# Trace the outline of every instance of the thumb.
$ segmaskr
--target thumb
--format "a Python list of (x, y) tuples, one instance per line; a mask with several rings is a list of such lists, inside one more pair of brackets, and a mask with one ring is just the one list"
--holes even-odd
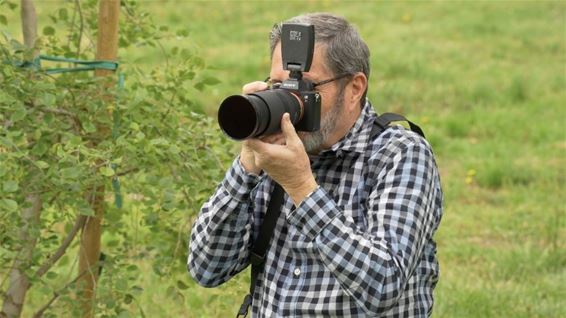
[(281, 124), (281, 128), (286, 140), (287, 144), (293, 143), (294, 144), (301, 143), (300, 138), (299, 138), (293, 125), (291, 122), (289, 113), (285, 113), (282, 118)]

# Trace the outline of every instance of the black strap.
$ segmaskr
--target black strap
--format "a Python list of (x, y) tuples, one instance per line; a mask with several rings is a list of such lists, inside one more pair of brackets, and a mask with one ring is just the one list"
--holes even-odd
[(265, 260), (267, 249), (272, 236), (281, 211), (281, 207), (283, 202), (284, 190), (279, 184), (274, 182), (274, 187), (271, 194), (271, 199), (269, 203), (268, 208), (263, 221), (260, 227), (259, 233), (255, 241), (254, 241), (252, 250), (250, 254), (251, 276), (250, 290), (248, 295), (246, 295), (236, 317), (246, 317), (253, 298), (254, 291), (258, 276), (262, 270)]
[(374, 138), (387, 128), (391, 122), (400, 121), (404, 121), (408, 122), (411, 130), (417, 133), (424, 138), (425, 138), (424, 132), (422, 130), (419, 126), (405, 118), (404, 116), (398, 114), (392, 113), (384, 113), (376, 118), (374, 127), (373, 127), (370, 135), (372, 139)]

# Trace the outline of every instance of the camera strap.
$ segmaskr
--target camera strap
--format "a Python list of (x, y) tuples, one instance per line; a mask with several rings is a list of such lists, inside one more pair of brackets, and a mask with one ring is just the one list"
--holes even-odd
[(284, 191), (282, 187), (278, 183), (274, 182), (274, 187), (271, 194), (268, 208), (263, 221), (260, 227), (259, 233), (253, 244), (249, 259), (251, 266), (251, 279), (249, 293), (245, 297), (236, 317), (246, 317), (250, 306), (252, 302), (257, 278), (263, 269), (268, 245), (270, 241), (280, 214), (283, 201)]
[(408, 123), (411, 130), (416, 133), (425, 138), (424, 133), (420, 127), (403, 116), (395, 113), (383, 113), (376, 118), (374, 123), (375, 123), (370, 134), (372, 141), (376, 137), (390, 125), (390, 123), (398, 121), (404, 121)]
[[(251, 266), (251, 279), (249, 292), (245, 297), (236, 317), (246, 317), (252, 302), (257, 279), (264, 266), (267, 249), (273, 235), (274, 230), (281, 211), (283, 200), (284, 190), (278, 183), (274, 182), (274, 186), (270, 198), (271, 198), (257, 237), (253, 244), (249, 259)], [(384, 113), (376, 118), (370, 134), (372, 140), (387, 128), (391, 122), (402, 121), (408, 122), (411, 130), (419, 134), (424, 138), (424, 134), (421, 128), (401, 115), (393, 113)]]

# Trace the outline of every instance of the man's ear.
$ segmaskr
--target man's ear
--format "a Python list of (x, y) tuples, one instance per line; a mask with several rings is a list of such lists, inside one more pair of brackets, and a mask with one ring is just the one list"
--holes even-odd
[(367, 86), (367, 78), (363, 72), (359, 72), (354, 74), (349, 84), (348, 83), (350, 93), (348, 97), (349, 98), (348, 105), (353, 108), (348, 110), (352, 111), (355, 107), (359, 107), (361, 98), (366, 90)]

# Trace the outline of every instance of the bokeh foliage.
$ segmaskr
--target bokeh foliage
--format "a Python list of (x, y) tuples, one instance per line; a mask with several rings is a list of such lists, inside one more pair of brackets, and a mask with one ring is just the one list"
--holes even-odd
[[(77, 276), (77, 242), (72, 246), (61, 260), (43, 278), (35, 275), (37, 269), (59, 245), (79, 215), (91, 216), (94, 212), (85, 199), (92, 194), (92, 184), (105, 183), (107, 190), (103, 228), (102, 251), (105, 255), (97, 296), (96, 313), (102, 317), (145, 315), (140, 298), (155, 291), (142, 280), (148, 271), (165, 285), (168, 297), (179, 298), (187, 287), (186, 258), (188, 224), (200, 205), (222, 175), (229, 148), (210, 118), (203, 114), (191, 95), (219, 81), (206, 74), (206, 63), (192, 50), (183, 47), (160, 52), (170, 63), (154, 69), (143, 69), (132, 63), (123, 63), (118, 70), (126, 79), (124, 87), (103, 85), (106, 79), (95, 78), (91, 72), (78, 72), (50, 75), (31, 67), (16, 67), (32, 53), (6, 32), (0, 42), (0, 163), (0, 237), (1, 247), (0, 290), (3, 296), (8, 286), (7, 277), (13, 260), (21, 253), (22, 243), (17, 238), (21, 225), (20, 210), (26, 207), (25, 197), (31, 192), (40, 193), (43, 203), (40, 225), (30, 230), (38, 242), (26, 271), (32, 283), (23, 316), (30, 316), (56, 294), (60, 295), (46, 313), (46, 317), (79, 316), (76, 284), (67, 285)], [(40, 38), (36, 47), (42, 54), (93, 60), (98, 10), (97, 1), (59, 2), (47, 22), (40, 24)], [(131, 46), (155, 48), (163, 38), (177, 35), (168, 30), (156, 27), (147, 13), (139, 12), (136, 2), (123, 1), (120, 28), (120, 50)], [(14, 3), (2, 1), (2, 11), (18, 8)]]

